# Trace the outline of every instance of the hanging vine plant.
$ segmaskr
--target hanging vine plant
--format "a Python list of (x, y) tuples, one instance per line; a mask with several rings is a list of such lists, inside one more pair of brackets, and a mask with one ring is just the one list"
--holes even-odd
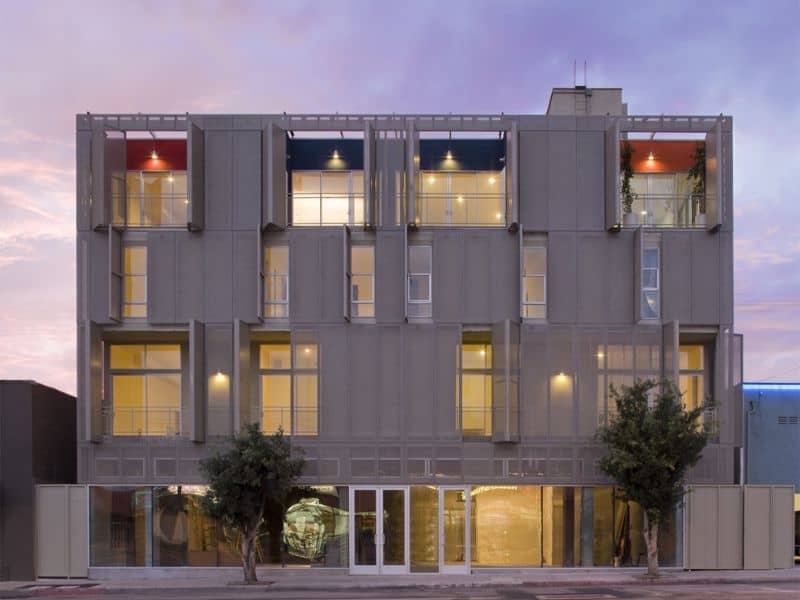
[(621, 170), (622, 176), (621, 189), (623, 212), (627, 214), (631, 214), (633, 203), (638, 196), (631, 188), (631, 181), (634, 176), (632, 164), (632, 156), (635, 151), (627, 140), (623, 145), (621, 153)]
[(705, 145), (699, 141), (696, 146), (695, 151), (692, 155), (693, 163), (687, 174), (687, 178), (692, 184), (692, 196), (699, 196), (699, 213), (706, 213), (705, 185), (706, 175), (706, 164)]

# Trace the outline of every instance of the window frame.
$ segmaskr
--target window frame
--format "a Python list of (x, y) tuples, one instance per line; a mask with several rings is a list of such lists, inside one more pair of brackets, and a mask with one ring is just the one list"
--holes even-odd
[[(491, 228), (507, 226), (507, 195), (505, 171), (477, 170), (462, 170), (458, 169), (446, 170), (429, 170), (418, 171), (418, 225), (428, 227), (484, 227)], [(469, 202), (470, 198), (479, 200), (488, 196), (499, 200), (501, 216), (491, 223), (473, 222), (468, 219), (457, 222), (453, 222), (454, 212), (454, 201), (461, 195), (452, 191), (452, 178), (453, 174), (460, 175), (468, 174), (473, 176), (474, 191), (469, 194), (463, 194), (465, 200)], [(433, 199), (440, 198), (444, 199), (444, 207), (445, 223), (430, 223), (424, 218), (426, 206), (425, 200), (429, 197)], [(477, 192), (480, 175), (486, 175), (496, 178), (500, 191), (496, 194), (486, 194)], [(432, 177), (443, 177), (445, 182), (445, 190), (443, 193), (425, 192), (425, 178)], [(468, 204), (465, 208), (469, 208)]]
[[(457, 405), (456, 410), (457, 428), (462, 438), (475, 439), (484, 439), (493, 436), (494, 404), (494, 380), (493, 357), (495, 349), (491, 338), (487, 341), (465, 341), (462, 333), (462, 339), (457, 348)], [(483, 429), (481, 433), (467, 433), (464, 428), (464, 384), (463, 380), (465, 375), (480, 376), (485, 380), (487, 376), (489, 380), (488, 392), (489, 396), (489, 405), (483, 407)], [(482, 346), (488, 349), (488, 364), (481, 368), (469, 367), (464, 367), (464, 346)], [(490, 336), (490, 332), (475, 332), (483, 334)]]
[[(525, 321), (534, 321), (543, 322), (547, 321), (548, 315), (548, 301), (547, 268), (548, 254), (547, 239), (540, 236), (523, 236), (520, 276), (520, 282), (521, 318)], [(541, 250), (544, 254), (544, 272), (527, 271), (525, 256), (527, 248), (536, 248)], [(525, 283), (528, 278), (532, 279), (539, 278), (543, 279), (543, 301), (527, 301), (525, 297)], [(528, 307), (536, 307), (539, 306), (544, 308), (544, 316), (528, 316), (527, 311)]]
[[(640, 303), (640, 309), (641, 320), (646, 321), (658, 321), (661, 317), (661, 301), (660, 286), (661, 282), (660, 271), (660, 262), (661, 254), (659, 246), (645, 246), (642, 251), (642, 260), (640, 278), (641, 276)], [(645, 316), (645, 307), (649, 306), (646, 301), (647, 292), (655, 292), (657, 300), (657, 309), (654, 316)], [(655, 287), (645, 285), (645, 273), (655, 271), (656, 279), (656, 283)], [(656, 256), (656, 267), (650, 267), (646, 266), (645, 256), (650, 252), (655, 252)]]
[[(263, 299), (263, 307), (262, 307), (264, 318), (272, 321), (279, 320), (288, 320), (290, 311), (290, 287), (291, 283), (290, 272), (290, 248), (288, 243), (286, 244), (268, 244), (264, 246), (264, 255), (263, 260), (264, 264)], [(271, 250), (279, 248), (286, 248), (286, 261), (287, 267), (285, 273), (279, 272), (272, 273), (269, 268)], [(285, 277), (286, 300), (282, 301), (270, 299), (269, 288), (269, 280), (274, 277)], [(270, 309), (276, 307), (285, 307), (285, 315), (280, 315), (270, 314)]]
[[(124, 226), (129, 229), (158, 229), (183, 228), (189, 220), (189, 197), (188, 193), (189, 179), (188, 170), (167, 169), (157, 170), (134, 170), (126, 170), (125, 185)], [(148, 174), (164, 174), (174, 179), (168, 183), (171, 183), (171, 191), (165, 195), (170, 201), (171, 208), (170, 212), (171, 220), (168, 224), (147, 224), (145, 220), (146, 210), (144, 186), (144, 176)], [(136, 174), (138, 178), (138, 188), (136, 195), (139, 205), (138, 216), (138, 223), (131, 223), (129, 174)], [(187, 190), (182, 194), (176, 194), (174, 190), (174, 180), (177, 174), (182, 174), (186, 182)], [(177, 220), (176, 202), (183, 199), (184, 212), (184, 220)]]
[[(360, 173), (363, 181), (364, 169), (294, 169), (287, 175), (291, 185), (290, 204), (290, 225), (294, 227), (332, 227), (345, 225), (352, 226), (364, 226), (366, 219), (366, 201), (363, 188), (358, 191), (354, 185), (355, 175)], [(348, 178), (347, 192), (348, 206), (348, 218), (346, 222), (326, 222), (323, 218), (323, 201), (325, 197), (323, 190), (323, 174), (347, 174)], [(314, 222), (307, 222), (297, 223), (295, 219), (295, 197), (297, 193), (293, 185), (295, 173), (305, 175), (316, 174), (318, 181), (317, 195), (318, 209), (318, 219)], [(356, 207), (359, 200), (362, 204), (361, 221), (356, 221)], [(312, 192), (303, 192), (304, 197), (310, 197)]]
[[(425, 244), (409, 244), (407, 248), (407, 262), (408, 266), (406, 278), (406, 296), (407, 306), (418, 305), (427, 305), (431, 307), (428, 315), (411, 315), (409, 310), (408, 318), (413, 319), (432, 319), (432, 297), (433, 247), (431, 243)], [(427, 272), (415, 272), (411, 270), (411, 264), (410, 255), (412, 248), (423, 248), (427, 250), (429, 268)], [(428, 296), (426, 300), (417, 300), (411, 298), (411, 283), (412, 277), (427, 277), (428, 287)]]
[[(270, 376), (287, 376), (289, 380), (289, 427), (284, 429), (284, 435), (288, 436), (311, 437), (319, 436), (320, 422), (320, 387), (319, 383), (320, 375), (320, 344), (316, 342), (305, 342), (301, 343), (272, 341), (257, 343), (257, 351), (258, 395), (260, 407), (260, 429), (265, 434), (270, 435), (278, 431), (268, 431), (264, 429), (264, 378)], [(315, 401), (316, 417), (315, 431), (313, 433), (298, 431), (298, 410), (297, 399), (298, 377), (314, 376), (316, 397)], [(262, 346), (285, 346), (289, 347), (290, 361), (289, 367), (280, 369), (262, 367), (260, 361), (261, 350)], [(316, 350), (316, 367), (298, 367), (295, 355), (297, 350), (303, 346), (314, 346)], [(282, 417), (280, 426), (284, 425)]]
[[(106, 344), (105, 363), (108, 367), (105, 371), (106, 383), (109, 401), (104, 411), (108, 420), (104, 427), (106, 434), (115, 437), (129, 438), (134, 437), (154, 437), (169, 438), (183, 435), (183, 399), (185, 383), (184, 371), (185, 363), (185, 353), (184, 344), (180, 342), (114, 342)], [(147, 433), (149, 410), (147, 377), (156, 375), (177, 375), (179, 379), (178, 402), (177, 408), (173, 409), (177, 416), (176, 421), (176, 431), (172, 433)], [(114, 392), (114, 380), (115, 376), (141, 376), (143, 379), (144, 405), (141, 409), (145, 426), (143, 432), (119, 434), (115, 432), (114, 419), (116, 410)], [(111, 358), (113, 346), (143, 346), (144, 365), (147, 365), (147, 349), (151, 346), (178, 346), (180, 364), (177, 369), (155, 368), (113, 367)]]
[[(142, 241), (127, 241), (122, 243), (122, 273), (121, 308), (121, 318), (126, 321), (130, 320), (135, 321), (147, 320), (149, 314), (148, 305), (148, 247), (146, 242)], [(142, 248), (144, 252), (144, 272), (128, 272), (126, 269), (126, 251), (133, 248)], [(129, 278), (139, 278), (143, 279), (144, 301), (127, 301), (128, 282)], [(137, 307), (144, 306), (144, 314), (140, 315), (127, 315), (127, 307)]]
[[(376, 274), (376, 261), (375, 244), (369, 240), (362, 242), (353, 242), (350, 247), (350, 268), (348, 284), (350, 285), (350, 316), (352, 320), (363, 321), (375, 320), (376, 296), (376, 290), (375, 286)], [(351, 267), (355, 263), (353, 254), (356, 249), (370, 249), (372, 256), (372, 272), (357, 272)], [(371, 295), (371, 300), (355, 300), (355, 295), (353, 292), (353, 280), (357, 277), (370, 277)], [(372, 315), (358, 315), (357, 306), (372, 305)]]

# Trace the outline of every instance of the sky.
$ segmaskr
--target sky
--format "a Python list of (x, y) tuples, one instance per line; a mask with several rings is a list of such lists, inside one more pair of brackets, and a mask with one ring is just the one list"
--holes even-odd
[(746, 381), (800, 381), (800, 196), (797, 185), (800, 126), (800, 1), (536, 2), (406, 1), (244, 2), (115, 1), (45, 2), (0, 2), (0, 238), (0, 379), (34, 379), (74, 394), (76, 385), (75, 326), (75, 121), (76, 113), (342, 112), (545, 113), (551, 87), (573, 85), (573, 63), (587, 61), (589, 87), (622, 87), (631, 114), (725, 114), (734, 116), (735, 330), (744, 334)]

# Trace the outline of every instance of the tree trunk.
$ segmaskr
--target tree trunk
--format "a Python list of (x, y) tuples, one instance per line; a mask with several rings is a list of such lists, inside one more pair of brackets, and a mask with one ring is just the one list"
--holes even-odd
[(257, 533), (257, 526), (242, 533), (242, 556), (243, 570), (245, 583), (250, 584), (257, 583), (256, 568), (255, 545), (255, 540)]
[(646, 512), (644, 513), (644, 529), (643, 534), (647, 550), (647, 560), (648, 568), (647, 575), (650, 577), (659, 577), (658, 548), (658, 538), (659, 524), (650, 520)]

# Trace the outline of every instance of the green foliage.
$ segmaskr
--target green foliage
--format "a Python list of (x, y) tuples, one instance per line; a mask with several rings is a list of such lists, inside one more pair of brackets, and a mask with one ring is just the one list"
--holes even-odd
[[(611, 387), (611, 394), (616, 404), (616, 414), (608, 425), (599, 429), (597, 436), (608, 448), (608, 454), (602, 458), (599, 464), (601, 470), (616, 482), (626, 499), (637, 502), (645, 512), (650, 522), (660, 524), (665, 522), (682, 499), (684, 478), (687, 470), (696, 464), (711, 436), (711, 429), (698, 427), (703, 411), (713, 407), (713, 402), (709, 399), (705, 405), (686, 411), (682, 405), (680, 392), (672, 382), (664, 381), (660, 385), (651, 380), (638, 380), (632, 387), (622, 386), (621, 391)], [(655, 395), (653, 406), (649, 406), (648, 397)]]
[(698, 142), (695, 151), (692, 155), (693, 163), (687, 174), (687, 180), (692, 181), (692, 194), (700, 196), (700, 212), (705, 213), (705, 192), (706, 170), (706, 161), (705, 146), (703, 142)]
[(632, 213), (632, 204), (638, 195), (631, 190), (631, 181), (634, 175), (632, 165), (632, 156), (635, 151), (627, 140), (623, 146), (621, 153), (621, 168), (622, 176), (621, 189), (623, 209), (625, 213)]
[(266, 437), (256, 424), (250, 424), (230, 440), (229, 447), (201, 462), (201, 471), (209, 483), (209, 488), (203, 502), (204, 512), (220, 521), (224, 527), (245, 535), (249, 532), (256, 530), (268, 508), (283, 507), (297, 479), (302, 473), (305, 461), (301, 454), (292, 456), (291, 444), (281, 431)]

